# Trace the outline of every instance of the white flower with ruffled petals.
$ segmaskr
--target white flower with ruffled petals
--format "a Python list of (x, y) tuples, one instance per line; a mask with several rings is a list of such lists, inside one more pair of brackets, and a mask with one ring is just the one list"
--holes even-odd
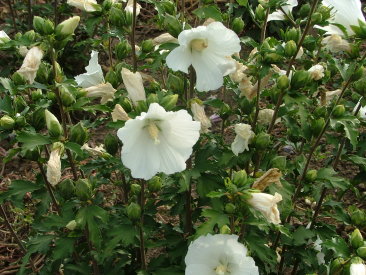
[(195, 69), (197, 78), (196, 85), (196, 89), (200, 91), (206, 91), (218, 89), (223, 85), (223, 77), (236, 71), (236, 61), (228, 57), (241, 50), (240, 41), (235, 32), (227, 28), (220, 22), (214, 22), (206, 26), (202, 26), (181, 32), (178, 37), (178, 41), (180, 45), (176, 48), (167, 56), (166, 60), (168, 67), (175, 71), (181, 71), (187, 73), (190, 65)]
[(350, 275), (365, 275), (366, 273), (366, 267), (365, 265), (360, 263), (358, 264), (353, 263), (352, 265), (351, 263), (350, 270)]
[(259, 273), (258, 269), (252, 257), (247, 256), (247, 249), (243, 244), (238, 242), (238, 235), (232, 235), (220, 234), (212, 235), (208, 234), (207, 236), (201, 236), (190, 244), (185, 259), (186, 266), (185, 275), (258, 275)]
[(41, 61), (43, 57), (43, 51), (38, 47), (32, 47), (27, 53), (23, 61), (23, 63), (21, 67), (17, 72), (21, 75), (27, 80), (29, 84), (32, 84), (36, 78), (37, 72), (41, 63)]
[(343, 39), (340, 35), (336, 34), (331, 34), (333, 35), (328, 36), (323, 39), (321, 43), (323, 47), (331, 52), (336, 53), (340, 52), (341, 51), (350, 51), (351, 48), (349, 43), (348, 41)]
[[(268, 15), (268, 21), (272, 21), (279, 20), (281, 21), (287, 19), (287, 17), (292, 11), (292, 9), (298, 5), (298, 1), (296, 0), (288, 0), (286, 4), (283, 7), (282, 5), (282, 10), (278, 10)], [(286, 14), (286, 15), (282, 12), (284, 11)]]
[(310, 73), (310, 78), (317, 81), (324, 77), (324, 67), (322, 65), (318, 64), (317, 64), (313, 66), (307, 71)]
[(360, 25), (359, 24), (358, 20), (365, 22), (365, 18), (362, 12), (362, 6), (360, 0), (349, 0), (345, 1), (335, 0), (323, 0), (323, 5), (333, 8), (331, 12), (335, 14), (329, 21), (330, 25), (322, 27), (317, 25), (313, 27), (326, 31), (326, 34), (329, 35), (336, 34), (342, 36), (344, 35), (343, 31), (335, 25), (342, 25), (346, 30), (349, 36), (355, 34), (351, 27), (352, 25), (356, 26)]
[(149, 108), (147, 113), (142, 113), (134, 119), (130, 119), (126, 122), (124, 127), (118, 130), (117, 135), (123, 143), (122, 152), (122, 161), (125, 166), (131, 169), (132, 177), (137, 178), (150, 179), (156, 174), (160, 172), (167, 174), (171, 174), (182, 171), (186, 169), (186, 161), (192, 153), (192, 147), (199, 140), (200, 123), (193, 120), (186, 110), (180, 110), (176, 112), (168, 112), (157, 103), (152, 103)]
[(233, 152), (237, 157), (239, 153), (241, 153), (245, 151), (245, 150), (249, 151), (249, 147), (248, 146), (256, 134), (251, 130), (251, 126), (247, 124), (243, 124), (241, 123), (235, 125), (235, 130), (236, 136), (233, 143), (231, 144), (231, 148)]
[(274, 196), (270, 194), (262, 193), (251, 193), (252, 197), (248, 200), (249, 205), (263, 214), (263, 215), (267, 220), (269, 222), (274, 224), (278, 224), (281, 223), (279, 211), (276, 204), (282, 200), (282, 196), (276, 192)]

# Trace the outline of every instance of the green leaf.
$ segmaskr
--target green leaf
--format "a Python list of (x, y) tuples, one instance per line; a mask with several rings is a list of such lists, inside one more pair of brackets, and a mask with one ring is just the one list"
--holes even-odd
[(347, 189), (349, 185), (349, 181), (346, 179), (342, 177), (337, 176), (337, 172), (332, 168), (322, 168), (318, 170), (317, 177), (317, 181), (321, 181), (330, 183), (331, 187), (334, 188), (339, 188), (343, 190)]
[(202, 212), (202, 216), (203, 216), (209, 219), (205, 222), (206, 223), (201, 224), (197, 230), (196, 235), (196, 236), (205, 235), (209, 233), (212, 233), (215, 225), (217, 224), (220, 229), (223, 225), (225, 225), (229, 224), (229, 220), (227, 215), (219, 212), (212, 209), (204, 209)]
[(211, 5), (209, 6), (205, 6), (197, 9), (193, 11), (193, 15), (194, 14), (201, 19), (204, 19), (211, 18), (217, 21), (221, 21), (220, 22), (223, 20), (222, 17), (221, 12), (217, 6)]
[(82, 150), (80, 145), (76, 143), (71, 142), (67, 142), (66, 144), (65, 142), (65, 148), (69, 149), (73, 152), (82, 157), (86, 155), (85, 154), (83, 150)]
[(354, 163), (358, 165), (365, 171), (366, 171), (366, 158), (361, 157), (356, 155), (351, 155), (346, 157), (348, 158), (348, 159)]
[(55, 246), (53, 249), (52, 261), (53, 260), (57, 260), (66, 258), (70, 256), (74, 250), (74, 244), (76, 240), (77, 239), (71, 238), (60, 238), (55, 241)]
[(247, 6), (248, 2), (248, 0), (236, 0), (239, 5), (243, 6)]
[(313, 232), (309, 229), (304, 228), (306, 227), (300, 226), (293, 234), (293, 241), (295, 246), (299, 246), (307, 243), (309, 239), (315, 236), (314, 232)]
[(0, 195), (0, 200), (1, 204), (4, 200), (10, 200), (14, 203), (22, 202), (25, 194), (28, 192), (32, 192), (34, 191), (42, 188), (42, 186), (36, 184), (30, 181), (20, 180), (14, 180), (9, 187), (9, 190), (1, 194)]
[(14, 88), (13, 84), (14, 85), (12, 81), (8, 78), (0, 78), (0, 82), (6, 90), (7, 90), (12, 94), (14, 94)]
[(327, 240), (323, 242), (322, 246), (334, 251), (335, 254), (333, 258), (338, 257), (348, 258), (350, 255), (350, 253), (348, 245), (344, 239), (339, 237), (334, 237), (333, 239)]
[(356, 150), (358, 141), (357, 141), (359, 133), (358, 127), (359, 123), (359, 120), (353, 116), (346, 116), (339, 119), (331, 119), (330, 123), (331, 127), (336, 128), (338, 123), (339, 124), (343, 125), (343, 126), (346, 136), (350, 141), (353, 147), (353, 150)]
[(25, 149), (29, 149), (31, 150), (38, 146), (44, 145), (52, 143), (50, 139), (49, 138), (36, 133), (25, 132), (21, 132), (16, 136), (17, 141), (23, 143), (22, 148)]
[(6, 112), (6, 113), (10, 115), (14, 115), (14, 109), (12, 105), (12, 101), (10, 97), (11, 96), (5, 95), (4, 98), (0, 98), (0, 111)]

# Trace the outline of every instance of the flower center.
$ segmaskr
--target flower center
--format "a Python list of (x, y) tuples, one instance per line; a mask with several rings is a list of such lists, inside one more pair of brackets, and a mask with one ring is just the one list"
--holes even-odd
[(147, 129), (150, 136), (153, 140), (154, 140), (155, 144), (159, 144), (160, 143), (159, 136), (159, 131), (160, 131), (155, 122), (153, 121), (149, 121), (148, 126), (147, 124)]
[(193, 50), (196, 51), (200, 52), (202, 51), (206, 48), (208, 47), (208, 43), (207, 39), (193, 39), (190, 44), (192, 52)]
[(229, 274), (228, 271), (229, 273), (227, 265), (220, 265), (216, 267), (215, 271), (217, 275), (224, 275)]

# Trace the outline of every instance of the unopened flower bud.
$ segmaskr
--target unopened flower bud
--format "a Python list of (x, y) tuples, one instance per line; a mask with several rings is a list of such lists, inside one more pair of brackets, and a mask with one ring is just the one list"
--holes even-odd
[(105, 81), (109, 83), (115, 88), (119, 85), (120, 81), (120, 80), (117, 74), (114, 70), (110, 70), (110, 72), (109, 70), (105, 76)]
[(37, 101), (41, 99), (43, 96), (42, 90), (40, 89), (35, 89), (37, 90), (33, 90), (31, 93), (31, 97), (33, 101)]
[(264, 57), (263, 61), (269, 64), (276, 64), (282, 61), (283, 57), (280, 55), (274, 52), (270, 53), (266, 53), (264, 56)]
[(27, 106), (27, 104), (23, 97), (22, 96), (18, 96), (14, 98), (15, 108), (16, 106), (16, 111), (17, 113), (21, 113)]
[(296, 71), (293, 75), (291, 81), (291, 88), (296, 90), (299, 89), (304, 88), (308, 83), (310, 79), (310, 74), (308, 71), (300, 70), (301, 71)]
[(220, 234), (231, 234), (231, 230), (228, 225), (223, 225), (220, 229)]
[(78, 16), (74, 16), (70, 18), (66, 20), (65, 20), (58, 25), (57, 26), (55, 31), (56, 33), (56, 37), (60, 38), (58, 39), (63, 39), (70, 35), (74, 34), (74, 32), (78, 25), (80, 20), (80, 17)]
[(323, 18), (321, 13), (317, 12), (316, 12), (312, 14), (311, 19), (311, 23), (314, 25), (322, 23)]
[(54, 31), (54, 26), (53, 22), (48, 19), (43, 19), (43, 18), (38, 16), (34, 16), (33, 21), (33, 26), (36, 31), (42, 35), (49, 35), (53, 33)]
[(280, 75), (282, 76), (278, 77), (277, 82), (277, 86), (280, 90), (284, 90), (288, 88), (289, 86), (289, 80), (287, 76), (285, 75)]
[(141, 185), (137, 184), (131, 184), (130, 188), (131, 192), (133, 195), (137, 195), (140, 194), (141, 190)]
[(172, 0), (168, 1), (162, 1), (162, 3), (161, 3), (163, 8), (165, 12), (171, 15), (174, 15), (176, 11), (176, 7), (175, 6), (174, 1), (170, 1)]
[(20, 72), (14, 72), (12, 76), (11, 77), (11, 78), (15, 85), (25, 85), (26, 83), (26, 79), (24, 75), (19, 73)]
[(220, 117), (224, 119), (228, 118), (230, 114), (231, 110), (230, 106), (226, 103), (224, 101), (220, 108)]
[(6, 130), (10, 130), (14, 128), (15, 123), (14, 119), (7, 115), (3, 115), (5, 116), (1, 117), (0, 122), (0, 127)]
[(152, 103), (158, 103), (159, 101), (158, 95), (155, 93), (150, 93), (147, 98), (147, 100), (146, 100), (148, 105), (150, 105)]
[(75, 97), (73, 95), (69, 90), (64, 87), (60, 87), (60, 95), (61, 101), (64, 106), (68, 107), (75, 103), (76, 101)]
[(25, 126), (26, 124), (26, 120), (24, 116), (20, 115), (18, 116), (16, 116), (15, 121), (15, 127), (20, 128)]
[(162, 180), (159, 176), (155, 176), (147, 182), (147, 186), (149, 191), (151, 192), (155, 192), (159, 191), (162, 187)]
[(301, 18), (305, 18), (308, 17), (308, 16), (310, 12), (311, 7), (310, 6), (307, 2), (306, 4), (303, 4), (300, 9), (299, 12), (299, 16), (300, 14)]
[(134, 73), (129, 70), (125, 68), (123, 68), (121, 72), (122, 79), (128, 93), (129, 98), (131, 99), (135, 106), (136, 106), (138, 101), (145, 101), (146, 99), (145, 89), (144, 89), (142, 77), (140, 73), (138, 72)]
[(356, 209), (356, 210), (352, 212), (350, 216), (351, 216), (351, 220), (354, 225), (359, 226), (364, 226), (362, 225), (366, 224), (366, 215), (364, 211), (360, 209)]
[(128, 218), (130, 218), (132, 220), (136, 220), (140, 218), (141, 214), (141, 209), (140, 205), (137, 204), (133, 202), (131, 202), (126, 209)]
[(317, 170), (313, 169), (308, 171), (307, 172), (305, 176), (305, 178), (308, 182), (312, 182), (316, 180), (317, 178)]
[(233, 214), (234, 213), (236, 209), (235, 205), (231, 203), (227, 203), (225, 206), (225, 212), (229, 214)]
[(108, 153), (112, 155), (115, 155), (117, 152), (119, 148), (119, 140), (116, 135), (109, 133), (108, 133), (105, 138), (104, 141), (105, 148)]
[(164, 25), (167, 31), (174, 37), (178, 37), (178, 36), (183, 30), (182, 24), (179, 21), (176, 17), (166, 13), (164, 21)]
[(325, 106), (319, 106), (314, 110), (313, 115), (317, 118), (324, 118), (327, 114), (327, 110)]
[(362, 246), (364, 247), (359, 247), (357, 250), (357, 255), (364, 259), (366, 259), (366, 246)]
[(85, 201), (91, 199), (92, 195), (92, 187), (88, 179), (79, 179), (79, 180), (75, 182), (75, 193), (77, 197), (81, 200)]
[(285, 55), (288, 57), (292, 57), (296, 54), (297, 50), (297, 46), (295, 42), (296, 41), (291, 40), (289, 41), (285, 44)]
[(125, 111), (127, 113), (131, 112), (133, 108), (133, 106), (131, 102), (128, 98), (125, 97), (121, 99), (120, 100), (119, 102), (121, 106)]
[(255, 12), (255, 18), (259, 21), (263, 21), (265, 18), (265, 10), (262, 5), (259, 4), (256, 9)]
[(63, 131), (62, 127), (58, 120), (52, 113), (47, 110), (45, 110), (45, 116), (47, 128), (50, 136), (53, 137), (57, 138), (62, 135)]
[(299, 43), (298, 42), (300, 38), (300, 30), (295, 28), (292, 28), (287, 31), (286, 30), (285, 37), (285, 41), (289, 41), (293, 40), (295, 43)]
[(358, 26), (356, 25), (351, 26), (352, 30), (355, 32), (356, 36), (357, 37), (363, 39), (365, 39), (366, 37), (366, 23), (360, 20), (358, 20), (358, 24), (359, 24)]
[(350, 243), (354, 249), (356, 249), (363, 246), (364, 243), (362, 235), (359, 229), (356, 228), (351, 234), (350, 239)]
[(30, 124), (37, 130), (39, 130), (43, 128), (45, 123), (45, 114), (44, 109), (40, 108), (34, 111), (31, 117), (31, 122)]
[(72, 126), (70, 130), (69, 140), (80, 145), (84, 145), (87, 142), (88, 138), (88, 130), (83, 126), (84, 125), (80, 122), (75, 125)]
[(172, 95), (168, 95), (163, 97), (160, 102), (160, 105), (166, 109), (167, 111), (171, 110), (176, 106), (178, 99), (178, 95), (176, 94)]
[(117, 6), (112, 6), (112, 7), (109, 12), (109, 20), (112, 25), (116, 27), (121, 28), (128, 25), (127, 19), (126, 17), (126, 13), (116, 5)]
[(343, 105), (339, 105), (335, 106), (335, 107), (333, 111), (333, 117), (338, 118), (342, 117), (344, 115), (345, 111), (345, 106)]
[(115, 46), (116, 55), (119, 60), (122, 60), (126, 58), (131, 52), (131, 47), (127, 40), (124, 40), (120, 42)]
[(237, 17), (233, 19), (232, 24), (232, 30), (238, 34), (239, 34), (243, 31), (245, 24), (242, 18), (241, 17)]
[(75, 195), (75, 185), (73, 181), (74, 180), (69, 179), (65, 179), (57, 185), (57, 189), (62, 196), (64, 198), (69, 199)]
[(233, 174), (232, 178), (232, 182), (239, 187), (244, 186), (247, 181), (247, 174), (245, 170), (241, 170), (239, 171), (235, 171)]
[(342, 258), (338, 258), (334, 260), (333, 260), (330, 266), (330, 270), (329, 274), (340, 275), (342, 274), (343, 266), (345, 263), (344, 259)]
[(153, 50), (154, 46), (152, 39), (147, 39), (149, 40), (144, 40), (141, 45), (142, 52), (147, 53), (151, 52)]
[(73, 231), (77, 226), (77, 224), (75, 220), (71, 220), (65, 227), (70, 230)]
[(359, 68), (352, 74), (351, 79), (352, 81), (356, 81), (360, 79), (363, 76), (364, 72), (364, 67), (362, 66)]
[(325, 120), (324, 118), (320, 118), (312, 121), (311, 126), (312, 135), (317, 138), (323, 129), (325, 125)]
[(167, 84), (168, 88), (174, 91), (181, 92), (184, 90), (184, 83), (182, 78), (175, 75), (171, 73), (168, 75)]
[(254, 143), (255, 148), (259, 150), (263, 150), (267, 148), (270, 145), (271, 141), (271, 136), (269, 134), (262, 132), (257, 135), (256, 135)]

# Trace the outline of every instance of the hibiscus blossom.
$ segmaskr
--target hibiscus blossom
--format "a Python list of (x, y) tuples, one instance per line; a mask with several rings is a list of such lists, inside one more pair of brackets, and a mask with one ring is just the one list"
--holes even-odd
[(214, 22), (206, 26), (202, 26), (181, 32), (178, 37), (179, 46), (172, 51), (166, 58), (167, 65), (173, 70), (188, 73), (189, 66), (192, 65), (196, 72), (197, 78), (196, 85), (196, 89), (200, 91), (207, 91), (217, 89), (223, 85), (223, 77), (236, 71), (236, 61), (229, 57), (235, 53), (240, 51), (240, 40), (234, 31), (228, 29), (220, 22)]

